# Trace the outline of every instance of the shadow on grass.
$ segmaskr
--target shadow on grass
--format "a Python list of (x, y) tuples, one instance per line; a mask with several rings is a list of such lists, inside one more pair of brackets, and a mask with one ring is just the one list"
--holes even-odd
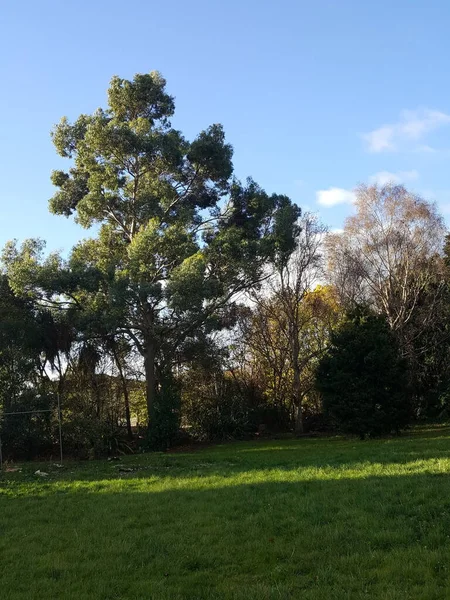
[[(435, 472), (446, 468), (440, 463), (450, 458), (450, 428), (440, 428), (437, 433), (435, 429), (425, 436), (407, 435), (399, 437), (361, 442), (354, 439), (332, 438), (289, 440), (251, 443), (247, 442), (225, 444), (193, 453), (159, 454), (149, 454), (124, 457), (120, 462), (97, 461), (78, 463), (68, 461), (61, 470), (54, 465), (24, 464), (21, 473), (7, 473), (0, 476), (0, 494), (7, 492), (14, 494), (16, 485), (31, 486), (37, 491), (50, 490), (64, 481), (69, 485), (77, 482), (137, 480), (141, 479), (171, 483), (204, 478), (228, 479), (237, 477), (263, 479), (275, 471), (281, 474), (278, 479), (283, 478), (283, 473), (291, 473), (294, 480), (336, 479), (380, 475), (411, 475), (428, 469)], [(40, 479), (33, 473), (39, 468), (50, 473), (48, 478)]]
[(32, 495), (1, 502), (0, 549), (2, 560), (0, 586), (3, 600), (54, 598), (76, 600), (150, 599), (190, 600), (206, 598), (267, 599), (278, 598), (335, 599), (348, 598), (444, 598), (448, 583), (448, 561), (450, 522), (450, 477), (444, 473), (334, 480), (259, 482), (200, 489), (167, 490), (154, 494), (145, 491), (82, 491), (50, 494), (44, 497)]

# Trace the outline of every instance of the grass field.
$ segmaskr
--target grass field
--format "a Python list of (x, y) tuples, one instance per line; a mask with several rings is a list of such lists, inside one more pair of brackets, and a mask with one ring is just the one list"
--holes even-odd
[[(227, 444), (189, 453), (155, 454), (127, 457), (118, 462), (67, 463), (62, 470), (53, 465), (26, 464), (21, 473), (5, 473), (0, 480), (0, 596), (2, 600), (97, 600), (298, 599), (307, 600), (384, 599), (450, 599), (450, 430), (444, 427), (391, 439), (364, 442), (329, 438)], [(37, 467), (50, 472), (46, 479), (33, 475)]]

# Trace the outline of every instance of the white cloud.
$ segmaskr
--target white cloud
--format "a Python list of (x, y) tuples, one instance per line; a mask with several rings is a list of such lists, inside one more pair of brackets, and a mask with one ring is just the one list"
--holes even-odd
[(429, 201), (435, 201), (437, 196), (435, 191), (430, 189), (424, 188), (423, 188), (419, 190), (419, 192), (421, 196)]
[(417, 140), (427, 133), (437, 128), (450, 122), (450, 116), (447, 114), (440, 111), (427, 109), (423, 109), (414, 111), (408, 110), (403, 111), (401, 115), (402, 122), (400, 126), (400, 131), (409, 139)]
[(410, 181), (417, 180), (419, 176), (418, 172), (415, 169), (410, 171), (400, 171), (398, 172), (380, 171), (369, 177), (369, 184), (377, 184), (381, 186), (391, 183), (396, 184), (404, 183)]
[[(362, 136), (366, 143), (368, 151), (375, 153), (386, 151), (397, 151), (403, 147), (408, 143), (420, 141), (424, 136), (432, 131), (450, 123), (450, 115), (439, 111), (426, 108), (414, 110), (403, 110), (397, 123), (383, 125), (379, 128), (367, 133)], [(429, 145), (418, 145), (415, 150), (431, 152), (433, 150)]]
[(326, 207), (330, 207), (335, 206), (341, 204), (350, 204), (354, 203), (355, 199), (355, 195), (353, 191), (341, 188), (332, 187), (326, 190), (320, 190), (316, 192), (316, 199), (317, 203), (321, 205)]
[(363, 135), (363, 139), (367, 142), (368, 148), (370, 152), (375, 152), (390, 151), (395, 150), (394, 141), (395, 130), (394, 126), (386, 125), (378, 129)]
[(416, 152), (423, 153), (434, 153), (438, 150), (428, 145), (425, 144), (417, 146), (416, 151)]

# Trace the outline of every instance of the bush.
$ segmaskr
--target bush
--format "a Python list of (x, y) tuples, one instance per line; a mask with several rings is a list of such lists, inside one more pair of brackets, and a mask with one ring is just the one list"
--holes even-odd
[(183, 378), (182, 410), (183, 418), (183, 423), (193, 438), (203, 441), (216, 441), (245, 438), (256, 433), (262, 424), (270, 431), (278, 431), (287, 428), (289, 421), (288, 411), (274, 406), (267, 401), (258, 387), (250, 382), (245, 382), (235, 379), (231, 375), (218, 370), (211, 372), (198, 368), (194, 368), (185, 374)]
[(164, 451), (172, 445), (178, 435), (180, 427), (180, 391), (178, 383), (169, 372), (162, 379), (161, 384), (156, 396), (152, 409), (147, 435), (147, 445), (149, 449), (154, 450)]
[[(54, 397), (50, 395), (40, 395), (32, 388), (21, 393), (7, 408), (7, 412), (12, 412), (17, 414), (5, 415), (2, 420), (1, 425), (2, 450), (4, 459), (25, 459), (29, 460), (37, 456), (47, 456), (52, 454), (59, 445), (58, 438), (58, 429), (57, 410)], [(29, 414), (21, 414), (21, 411), (46, 410), (54, 409), (54, 412), (37, 412)]]
[(197, 395), (186, 394), (183, 398), (183, 415), (190, 434), (196, 439), (204, 441), (222, 440), (243, 437), (253, 429), (249, 412), (248, 407), (243, 404), (242, 399), (233, 382), (222, 381), (216, 390), (199, 389)]
[(397, 432), (408, 424), (411, 414), (411, 405), (407, 391), (407, 366), (405, 361), (400, 358), (398, 346), (394, 336), (382, 317), (361, 312), (350, 316), (332, 336), (330, 348), (319, 364), (317, 375), (317, 387), (323, 396), (324, 408), (343, 432), (357, 434), (362, 438), (368, 435), (374, 436), (392, 432)]
[(70, 416), (63, 413), (62, 435), (63, 439), (63, 451), (65, 456), (69, 456), (80, 459), (87, 459), (100, 458), (112, 453), (116, 453), (119, 445), (118, 440), (119, 437), (125, 437), (124, 433), (117, 430), (113, 431), (110, 424), (104, 421), (83, 415), (74, 415)]

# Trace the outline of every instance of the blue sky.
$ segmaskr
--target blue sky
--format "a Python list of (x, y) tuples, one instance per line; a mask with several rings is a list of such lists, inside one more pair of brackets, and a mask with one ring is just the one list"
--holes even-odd
[(71, 119), (105, 105), (106, 91), (111, 75), (131, 78), (135, 72), (161, 71), (168, 81), (168, 89), (176, 98), (177, 113), (172, 123), (190, 138), (211, 123), (223, 122), (228, 139), (233, 145), (235, 170), (240, 179), (250, 175), (269, 192), (286, 193), (303, 208), (320, 212), (323, 222), (336, 229), (351, 211), (352, 190), (358, 182), (391, 179), (400, 181), (438, 203), (444, 213), (450, 214), (450, 182), (446, 179), (450, 160), (450, 81), (448, 75), (450, 3), (444, 0), (310, 0), (228, 0), (224, 2), (201, 0), (161, 2), (138, 0), (129, 4), (114, 0), (74, 1), (3, 0), (0, 24), (0, 78), (0, 149), (1, 191), (0, 246), (12, 238), (41, 237), (48, 241), (48, 248), (67, 250), (79, 239), (89, 234), (71, 221), (48, 214), (47, 202), (52, 193), (50, 170), (66, 166), (53, 149), (48, 132), (63, 114)]

